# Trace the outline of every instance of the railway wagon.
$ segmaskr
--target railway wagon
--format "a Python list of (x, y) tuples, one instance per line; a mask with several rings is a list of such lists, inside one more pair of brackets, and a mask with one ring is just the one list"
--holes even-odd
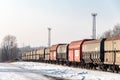
[(55, 44), (57, 45), (52, 45), (50, 48), (50, 62), (53, 63), (58, 63), (57, 54), (57, 49), (59, 45), (64, 45), (62, 44)]
[(28, 61), (28, 56), (26, 51), (25, 56), (25, 61)]
[(56, 60), (56, 54), (57, 52), (56, 51), (59, 44), (55, 44), (57, 45), (52, 45), (50, 48), (50, 62), (52, 63), (56, 63), (57, 58)]
[(30, 56), (31, 58), (30, 54), (30, 50), (28, 53), (27, 51), (27, 60), (30, 61)]
[(32, 54), (30, 50), (28, 54), (29, 56), (29, 61), (32, 61)]
[(21, 57), (24, 62), (25, 60), (26, 54), (24, 53), (23, 52)]
[(26, 54), (25, 60), (28, 61), (28, 52), (24, 53)]
[(107, 39), (106, 38), (105, 45), (105, 57), (104, 58), (105, 62), (104, 60), (105, 68), (108, 69), (109, 69), (113, 71), (117, 71), (118, 72), (120, 68), (120, 37), (112, 37)]
[(97, 66), (101, 67), (103, 65), (104, 57), (104, 43), (105, 39), (98, 39), (100, 40), (96, 40), (88, 41), (83, 43), (83, 49), (82, 47), (83, 51), (83, 59), (86, 64), (86, 67), (89, 68), (96, 68)]
[(45, 57), (45, 48), (40, 48), (36, 50), (36, 61), (40, 61), (43, 62)]
[(36, 61), (36, 49), (32, 50), (33, 55), (32, 53), (33, 58), (32, 56), (32, 61)]
[(30, 51), (30, 61), (34, 60), (33, 59), (33, 53), (34, 52)]
[(68, 54), (68, 62), (69, 60), (68, 65), (77, 65), (75, 66), (81, 65), (82, 61), (81, 62), (82, 56), (82, 46), (85, 41), (89, 41), (91, 39), (86, 39), (82, 40), (74, 41), (69, 44), (69, 48), (67, 49), (69, 49)]
[(59, 45), (57, 49), (57, 54), (58, 64), (62, 64), (62, 65), (67, 63), (68, 59), (68, 46), (70, 45), (66, 44), (61, 44), (63, 45)]
[(36, 54), (35, 52), (34, 57), (35, 61), (39, 61), (40, 55), (39, 54), (39, 50), (36, 50)]
[(26, 52), (26, 60), (29, 61), (30, 59), (30, 52), (28, 52), (30, 51)]
[(48, 63), (49, 63), (50, 57), (50, 48), (45, 48), (45, 56), (44, 61)]

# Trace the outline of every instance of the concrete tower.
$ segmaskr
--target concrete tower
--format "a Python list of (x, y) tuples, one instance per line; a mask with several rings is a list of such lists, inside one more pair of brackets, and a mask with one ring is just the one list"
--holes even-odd
[(48, 47), (52, 46), (51, 45), (51, 28), (48, 28)]
[(93, 19), (93, 24), (92, 35), (92, 39), (96, 39), (96, 19), (97, 13), (92, 13)]

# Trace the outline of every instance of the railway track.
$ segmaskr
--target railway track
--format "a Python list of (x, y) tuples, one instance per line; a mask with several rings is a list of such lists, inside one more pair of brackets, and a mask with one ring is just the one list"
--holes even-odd
[[(75, 68), (80, 69), (78, 68), (83, 69), (89, 70), (96, 71), (108, 72), (118, 74), (120, 74), (120, 69), (117, 73), (117, 71), (107, 70), (107, 71), (99, 69), (99, 68), (94, 69), (82, 68), (78, 66), (71, 66), (58, 64), (54, 64), (56, 65), (65, 66)], [(48, 62), (48, 64), (49, 64), (49, 63)]]

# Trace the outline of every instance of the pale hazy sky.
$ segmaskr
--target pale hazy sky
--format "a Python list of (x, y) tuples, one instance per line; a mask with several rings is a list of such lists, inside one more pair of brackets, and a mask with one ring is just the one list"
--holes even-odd
[(51, 27), (52, 29), (51, 33), (52, 35), (52, 44), (60, 43), (64, 43), (64, 42), (68, 43), (74, 40), (80, 40), (86, 38), (91, 38), (92, 32), (92, 18), (91, 13), (96, 12), (94, 13), (98, 13), (97, 18), (97, 36), (99, 36), (105, 31), (113, 28), (116, 24), (120, 23), (120, 0), (0, 0), (0, 43), (1, 43), (3, 38), (8, 34), (16, 36), (17, 40), (18, 46), (25, 46), (30, 45), (35, 47), (36, 46), (47, 46), (48, 42), (47, 35), (48, 37), (48, 32), (47, 27)]

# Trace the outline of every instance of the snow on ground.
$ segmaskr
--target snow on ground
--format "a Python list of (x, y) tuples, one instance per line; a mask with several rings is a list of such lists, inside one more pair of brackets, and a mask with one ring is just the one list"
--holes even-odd
[[(0, 63), (0, 80), (54, 80), (51, 78), (49, 78), (39, 74), (34, 73), (29, 70), (25, 69), (27, 70), (24, 69), (22, 69), (20, 68), (15, 66), (15, 65), (8, 63)], [(20, 63), (15, 63), (18, 64)]]
[[(78, 68), (74, 68), (62, 66), (49, 64), (42, 63), (32, 62), (15, 62), (10, 64), (13, 65), (18, 68), (22, 69), (24, 73), (27, 69), (28, 73), (32, 72), (30, 73), (35, 73), (38, 74), (51, 76), (56, 77), (61, 77), (66, 79), (75, 80), (120, 80), (120, 74), (107, 72), (97, 71), (82, 69)], [(27, 76), (32, 77), (32, 74), (31, 75), (27, 75)], [(0, 75), (1, 77), (1, 72)], [(23, 73), (22, 75), (24, 76)], [(0, 68), (1, 70), (1, 66)], [(23, 80), (22, 78), (21, 80)], [(26, 80), (28, 80), (27, 78)], [(43, 80), (42, 78), (41, 80)], [(9, 73), (9, 70), (8, 71)], [(18, 77), (19, 79), (19, 76)]]
[(57, 80), (59, 76), (61, 78), (62, 78), (61, 80), (65, 79), (69, 80), (67, 79), (74, 80), (120, 80), (120, 74), (107, 72), (97, 71), (82, 69), (78, 68), (74, 68), (62, 66), (49, 64), (34, 62), (15, 62), (11, 63), (0, 63), (0, 80)]

